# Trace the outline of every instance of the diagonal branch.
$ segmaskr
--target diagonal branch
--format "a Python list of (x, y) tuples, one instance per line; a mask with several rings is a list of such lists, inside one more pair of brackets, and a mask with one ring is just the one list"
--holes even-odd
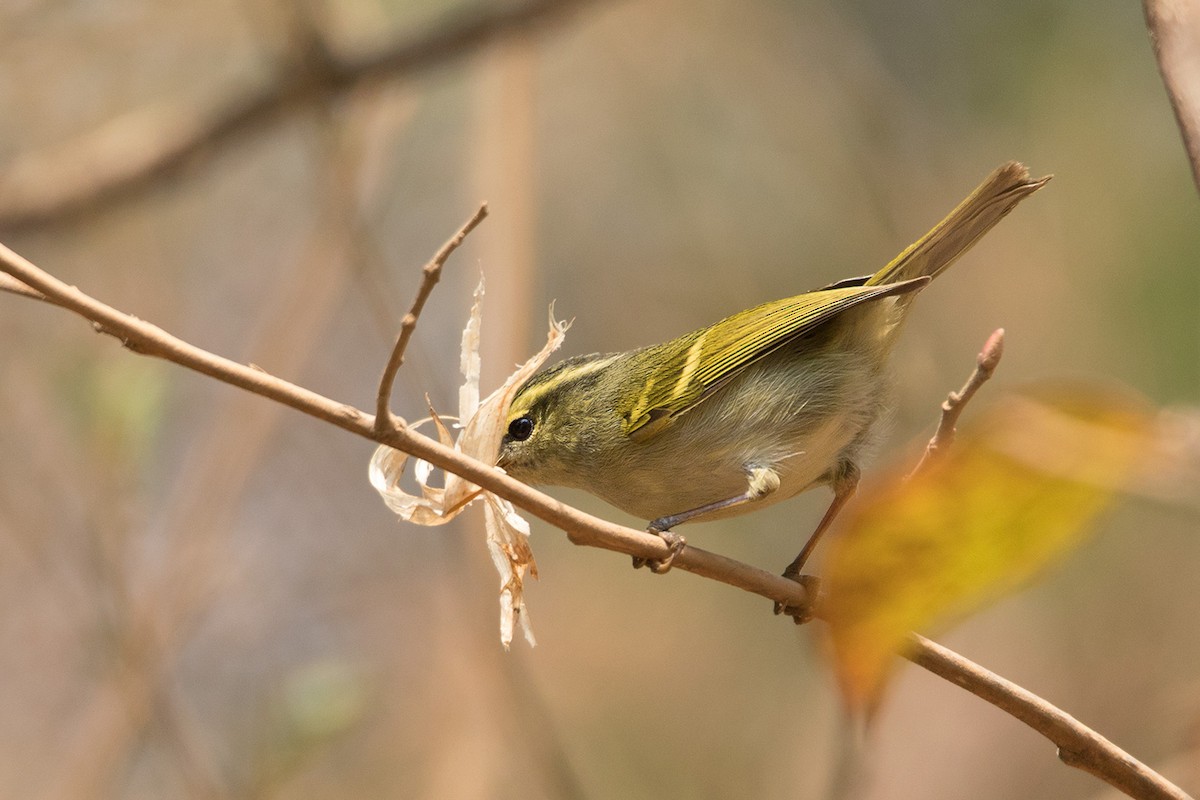
[(446, 21), (432, 30), (379, 51), (341, 59), (319, 47), (309, 48), (304, 65), (283, 70), (266, 86), (247, 89), (212, 106), (198, 109), (196, 101), (136, 110), (57, 148), (28, 155), (0, 168), (0, 228), (11, 232), (90, 213), (115, 198), (135, 195), (158, 180), (211, 159), (231, 143), (257, 133), (310, 106), (341, 96), (363, 83), (407, 77), (444, 64), (505, 37), (561, 21), (594, 0), (526, 0), (512, 4), (480, 1), (452, 13)]
[(1059, 708), (1020, 686), (978, 665), (949, 649), (917, 634), (912, 634), (905, 658), (994, 705), (1043, 735), (1058, 747), (1058, 756), (1065, 764), (1086, 771), (1131, 797), (1149, 800), (1192, 800), (1185, 792), (1102, 736)]
[(1195, 184), (1200, 189), (1200, 6), (1190, 0), (1143, 0), (1143, 10), (1156, 58), (1189, 159)]
[[(114, 336), (132, 351), (165, 359), (288, 406), (360, 436), (390, 446), (432, 463), (508, 500), (567, 533), (572, 542), (651, 559), (664, 559), (671, 553), (661, 538), (588, 515), (513, 479), (492, 466), (466, 456), (403, 426), (377, 426), (373, 417), (349, 405), (338, 402), (254, 368), (231, 361), (190, 344), (149, 323), (123, 313), (54, 278), (0, 244), (0, 270), (49, 300), (90, 320), (98, 331)], [(1037, 730), (1058, 746), (1063, 762), (1085, 770), (1131, 796), (1159, 800), (1189, 800), (1185, 793), (1105, 739), (1051, 704), (949, 650), (914, 634), (908, 657), (918, 665), (974, 693)], [(735, 560), (690, 546), (677, 554), (672, 566), (790, 605), (805, 606), (811, 601), (803, 585)]]
[[(572, 542), (651, 559), (665, 559), (671, 552), (660, 537), (586, 514), (512, 478), (491, 465), (478, 461), (402, 426), (377, 431), (373, 415), (274, 376), (258, 368), (244, 365), (192, 345), (145, 321), (118, 311), (43, 271), (8, 248), (0, 244), (0, 270), (45, 295), (49, 301), (89, 319), (96, 331), (116, 337), (127, 348), (139, 354), (162, 358), (285, 405), (363, 437), (414, 455), (511, 501), (546, 522), (566, 531)], [(802, 585), (767, 571), (690, 546), (673, 561), (678, 568), (790, 605), (805, 606), (810, 600)]]
[(404, 355), (426, 301), (440, 278), (442, 267), (451, 254), (459, 247), (466, 237), (488, 214), (487, 204), (483, 203), (475, 213), (452, 238), (448, 240), (422, 269), (422, 281), (410, 310), (402, 320), (399, 334), (391, 355), (383, 373), (377, 394), (376, 405), (375, 430), (380, 433), (397, 427), (398, 420), (390, 413), (389, 406), (395, 379), (403, 362)]

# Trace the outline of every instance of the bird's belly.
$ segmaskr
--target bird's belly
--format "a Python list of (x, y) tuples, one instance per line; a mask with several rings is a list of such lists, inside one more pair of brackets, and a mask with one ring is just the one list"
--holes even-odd
[(672, 515), (742, 495), (750, 488), (750, 470), (761, 466), (772, 470), (779, 476), (779, 486), (775, 491), (753, 502), (730, 507), (704, 516), (703, 520), (714, 520), (752, 511), (789, 498), (828, 479), (829, 472), (838, 463), (840, 455), (853, 441), (858, 431), (849, 429), (837, 418), (806, 431), (803, 451), (781, 449), (777, 430), (770, 436), (753, 436), (728, 447), (686, 448), (686, 452), (671, 454), (668, 447), (628, 469), (610, 472), (606, 480), (591, 486), (592, 491), (629, 513), (646, 520)]
[(883, 381), (871, 363), (845, 352), (819, 358), (807, 358), (785, 353), (752, 366), (713, 397), (682, 416), (643, 445), (630, 450), (620, 466), (592, 476), (587, 488), (620, 508), (645, 520), (673, 515), (739, 496), (748, 490), (750, 469), (769, 468), (779, 476), (779, 488), (760, 499), (706, 515), (702, 519), (717, 519), (756, 510), (828, 481), (845, 460), (855, 460), (880, 412)]

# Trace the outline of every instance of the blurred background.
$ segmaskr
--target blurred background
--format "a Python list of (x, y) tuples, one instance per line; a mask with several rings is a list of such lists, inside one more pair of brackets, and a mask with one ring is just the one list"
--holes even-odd
[[(1013, 157), (1055, 177), (921, 298), (896, 355), (895, 420), (875, 463), (912, 458), (993, 328), (1008, 329), (1006, 358), (982, 397), (1042, 376), (1080, 375), (1126, 383), (1165, 406), (1200, 402), (1200, 205), (1136, 2), (1041, 0), (969, 5), (949, 0), (556, 0), (477, 3), (436, 0), (218, 0), (4, 0), (0, 15), (0, 240), (67, 282), (197, 344), (366, 409), (424, 261), (487, 199), (492, 214), (453, 258), (420, 323), (393, 405), (407, 419), (456, 408), (459, 336), (480, 271), (488, 278), (483, 327), (486, 390), (541, 344), (548, 303), (573, 324), (565, 354), (621, 349), (662, 340), (755, 304), (875, 270), (948, 211), (994, 166)], [(366, 482), (371, 443), (171, 365), (132, 355), (64, 311), (4, 294), (0, 319), (0, 796), (57, 798), (842, 797), (849, 782), (866, 798), (1089, 798), (1106, 796), (1102, 783), (1057, 763), (1051, 744), (980, 700), (907, 664), (901, 668), (853, 780), (846, 779), (846, 731), (817, 626), (795, 629), (759, 598), (677, 572), (660, 578), (630, 569), (627, 557), (571, 546), (561, 532), (535, 522), (532, 541), (542, 577), (526, 590), (539, 647), (498, 645), (496, 584), (475, 511), (437, 530), (398, 524)], [(1200, 541), (1194, 509), (1130, 500), (1105, 517), (1095, 538), (1034, 585), (940, 636), (942, 642), (1048, 698), (1194, 793), (1200, 790)], [(691, 542), (774, 571), (788, 562), (829, 501), (819, 492), (756, 514), (687, 530)], [(609, 519), (639, 523), (580, 493), (553, 493)]]

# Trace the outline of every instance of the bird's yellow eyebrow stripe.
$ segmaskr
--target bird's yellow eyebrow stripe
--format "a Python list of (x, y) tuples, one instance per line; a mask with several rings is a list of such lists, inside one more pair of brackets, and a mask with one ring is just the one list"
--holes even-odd
[(563, 369), (544, 381), (536, 384), (520, 394), (510, 410), (510, 418), (516, 412), (522, 413), (533, 407), (544, 397), (564, 385), (568, 384), (593, 373), (603, 368), (613, 361), (618, 356), (614, 355)]

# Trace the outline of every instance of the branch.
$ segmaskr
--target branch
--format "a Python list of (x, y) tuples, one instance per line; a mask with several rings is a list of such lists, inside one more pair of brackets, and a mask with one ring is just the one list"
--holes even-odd
[(915, 474), (920, 471), (943, 451), (953, 444), (958, 420), (967, 404), (982, 385), (992, 377), (1003, 354), (1004, 330), (999, 328), (990, 335), (977, 357), (976, 367), (962, 388), (957, 392), (951, 392), (941, 406), (941, 415), (938, 427), (928, 444), (924, 453), (911, 474)]
[[(912, 633), (904, 657), (933, 673), (963, 688), (1009, 714), (1044, 736), (1057, 746), (1060, 760), (1067, 765), (1086, 771), (1131, 797), (1161, 800), (1191, 800), (1183, 791), (1099, 734), (1049, 702), (954, 652), (916, 633)], [(958, 392), (951, 392), (944, 402), (938, 427), (912, 474), (916, 474), (938, 457), (953, 444), (958, 420), (966, 405), (994, 373), (1003, 354), (1004, 330), (998, 329), (990, 335), (977, 357), (976, 366), (966, 383)]]
[(1200, 190), (1200, 6), (1190, 0), (1143, 0), (1143, 10), (1156, 58), (1189, 159), (1194, 181)]
[(0, 274), (0, 291), (9, 293), (24, 297), (41, 301), (46, 301), (46, 297), (40, 293), (34, 290), (7, 274)]
[(410, 311), (403, 318), (399, 335), (380, 382), (376, 400), (375, 430), (379, 433), (398, 427), (399, 422), (389, 411), (390, 399), (395, 379), (402, 364), (405, 351), (414, 331), (420, 314), (427, 300), (440, 277), (442, 267), (447, 259), (473, 229), (487, 216), (488, 208), (485, 202), (453, 237), (449, 239), (428, 263), (422, 268), (422, 281)]
[(167, 106), (140, 109), (115, 119), (62, 146), (31, 154), (0, 168), (0, 228), (12, 232), (90, 213), (117, 197), (129, 197), (185, 167), (192, 168), (217, 156), (227, 145), (270, 126), (313, 105), (341, 96), (365, 82), (407, 77), (438, 66), (515, 33), (559, 21), (593, 0), (529, 0), (511, 5), (482, 1), (453, 13), (447, 21), (430, 31), (375, 53), (340, 59), (319, 48), (310, 48), (307, 61), (298, 68), (283, 69), (268, 86), (247, 89), (213, 106), (197, 110), (195, 99)]
[[(483, 463), (401, 426), (377, 428), (375, 418), (357, 409), (265, 373), (198, 348), (149, 323), (123, 313), (54, 278), (0, 244), (0, 270), (49, 300), (90, 320), (98, 331), (114, 336), (132, 351), (165, 359), (288, 406), (367, 439), (402, 450), (507, 499), (546, 522), (564, 530), (572, 542), (651, 559), (665, 559), (671, 551), (659, 537), (594, 517), (556, 500)], [(941, 646), (913, 634), (911, 661), (987, 700), (1046, 736), (1059, 747), (1063, 762), (1085, 770), (1134, 797), (1173, 800), (1188, 800), (1184, 792), (1051, 704)], [(736, 560), (690, 546), (676, 555), (672, 566), (789, 605), (804, 606), (812, 601), (802, 585)]]
[[(243, 365), (190, 344), (145, 321), (118, 311), (50, 275), (0, 244), (0, 270), (46, 296), (47, 300), (90, 320), (96, 330), (119, 339), (131, 351), (169, 361), (275, 401), (360, 436), (416, 456), (511, 501), (546, 522), (565, 531), (572, 542), (651, 559), (665, 559), (671, 552), (660, 537), (588, 515), (512, 478), (488, 464), (478, 461), (402, 426), (377, 430), (374, 417), (348, 404), (341, 403), (247, 365)], [(733, 559), (690, 546), (676, 557), (673, 566), (790, 605), (805, 606), (811, 601), (803, 585)]]
[(914, 633), (910, 640), (910, 652), (905, 655), (910, 661), (963, 688), (1019, 720), (1044, 736), (1058, 747), (1058, 756), (1065, 764), (1086, 771), (1131, 797), (1158, 800), (1191, 800), (1185, 792), (1102, 736), (1060, 709), (1024, 688), (993, 673), (945, 647)]

